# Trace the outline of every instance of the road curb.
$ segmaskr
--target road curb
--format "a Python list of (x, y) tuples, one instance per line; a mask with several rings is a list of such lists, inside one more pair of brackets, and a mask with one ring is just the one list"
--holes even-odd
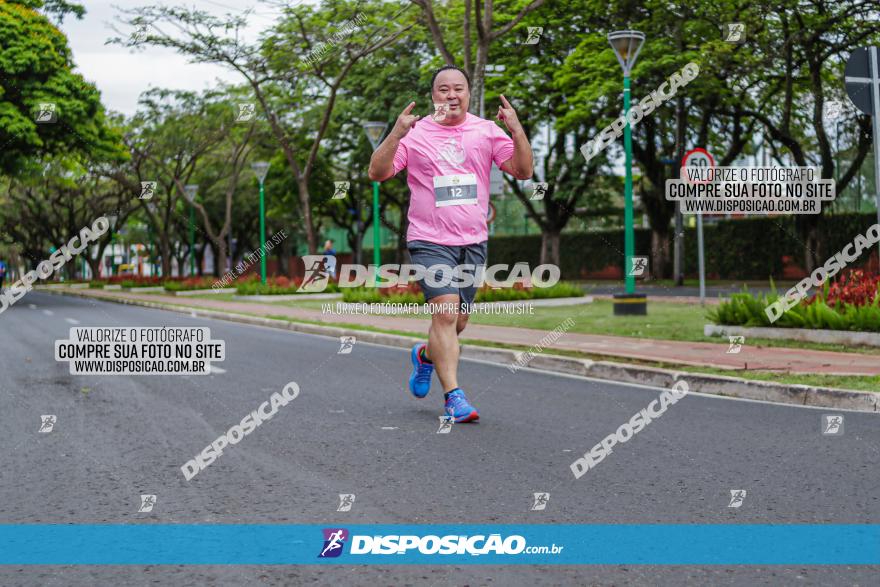
[(880, 347), (880, 333), (874, 332), (861, 332), (830, 330), (818, 330), (775, 327), (748, 327), (707, 324), (704, 327), (704, 336), (720, 336), (741, 335), (750, 338), (760, 338), (776, 340), (784, 340), (849, 345), (862, 345), (876, 347)]
[[(622, 383), (632, 383), (669, 388), (677, 381), (685, 381), (691, 390), (708, 394), (780, 403), (868, 412), (880, 412), (880, 393), (836, 389), (805, 385), (748, 380), (727, 376), (694, 373), (654, 367), (545, 354), (534, 355), (527, 365), (530, 369), (588, 377)], [(403, 348), (407, 348), (425, 338), (367, 331), (356, 329), (288, 321), (220, 311), (174, 306), (162, 303), (90, 295), (73, 291), (43, 290), (47, 293), (86, 298), (157, 309), (241, 323), (327, 336), (355, 335), (358, 340)], [(514, 372), (521, 353), (517, 351), (470, 344), (461, 344), (461, 357), (494, 362)]]

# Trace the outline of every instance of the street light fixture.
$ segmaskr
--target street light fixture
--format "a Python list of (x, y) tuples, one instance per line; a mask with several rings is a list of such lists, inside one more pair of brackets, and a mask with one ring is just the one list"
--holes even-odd
[(628, 30), (610, 32), (607, 37), (623, 70), (624, 78), (623, 90), (624, 104), (625, 190), (625, 273), (625, 295), (615, 295), (614, 315), (634, 314), (645, 315), (647, 311), (646, 296), (635, 293), (635, 279), (633, 274), (634, 238), (632, 167), (632, 145), (631, 130), (627, 115), (630, 109), (630, 75), (646, 36), (638, 31)]
[[(379, 218), (379, 182), (373, 180), (373, 241), (374, 263), (375, 267), (374, 274), (374, 288), (378, 283), (378, 268), (381, 262), (380, 249), (380, 230), (381, 224)], [(370, 121), (363, 123), (363, 127), (374, 152), (379, 145), (387, 127), (387, 122)]]
[(270, 163), (263, 161), (253, 162), (251, 166), (259, 182), (260, 204), (260, 231), (261, 265), (261, 282), (264, 286), (267, 281), (266, 269), (265, 232), (265, 207), (264, 182), (267, 175)]
[(194, 204), (193, 206), (198, 190), (198, 184), (189, 184), (184, 187), (184, 193), (185, 197), (190, 204), (189, 226), (190, 242), (190, 277), (195, 276), (195, 251), (194, 247), (195, 231)]

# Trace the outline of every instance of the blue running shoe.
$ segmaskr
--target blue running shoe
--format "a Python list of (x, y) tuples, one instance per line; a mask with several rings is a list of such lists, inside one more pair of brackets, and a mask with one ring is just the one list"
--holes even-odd
[(431, 385), (431, 379), (434, 369), (432, 364), (422, 360), (420, 350), (427, 345), (423, 343), (418, 343), (411, 349), (411, 360), (414, 367), (409, 379), (409, 388), (412, 394), (418, 398), (423, 398), (429, 393)]
[(479, 415), (477, 411), (468, 401), (464, 393), (460, 388), (457, 388), (448, 393), (448, 398), (445, 405), (446, 414), (454, 418), (455, 423), (460, 423), (474, 421), (479, 419)]

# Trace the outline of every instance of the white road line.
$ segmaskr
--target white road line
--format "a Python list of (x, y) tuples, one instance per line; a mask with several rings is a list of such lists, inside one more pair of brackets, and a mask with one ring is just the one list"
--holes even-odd
[(226, 370), (212, 365), (210, 367), (210, 372), (213, 374), (222, 374), (226, 373)]
[(50, 310), (44, 309), (42, 313), (46, 315), (49, 316), (55, 315), (53, 314), (55, 313)]
[(387, 427), (382, 427), (382, 430), (395, 430), (399, 428), (397, 427), (389, 427), (385, 426)]
[(80, 324), (80, 321), (77, 320), (72, 318), (65, 318), (65, 321), (71, 324), (75, 325)]
[(37, 305), (32, 303), (28, 304), (29, 309), (37, 309)]

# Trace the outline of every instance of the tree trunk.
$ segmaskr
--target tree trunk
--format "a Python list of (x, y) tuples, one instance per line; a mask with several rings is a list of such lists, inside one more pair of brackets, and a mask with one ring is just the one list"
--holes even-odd
[(160, 238), (161, 264), (162, 276), (167, 278), (172, 276), (172, 257), (170, 244), (166, 234)]
[(91, 273), (91, 279), (94, 280), (99, 278), (100, 274), (100, 266), (101, 258), (100, 256), (94, 259), (90, 256), (86, 256), (86, 260), (89, 266)]
[(542, 238), (540, 258), (540, 264), (551, 264), (559, 266), (560, 254), (560, 231), (546, 230), (542, 230)]
[(222, 236), (216, 240), (212, 240), (212, 247), (214, 251), (215, 275), (220, 276), (225, 273), (227, 264), (227, 249), (225, 240)]
[(821, 252), (824, 250), (824, 243), (818, 227), (819, 223), (819, 215), (801, 215), (796, 219), (796, 224), (804, 245), (804, 260), (806, 272), (810, 273), (824, 262), (824, 257)]
[(651, 257), (650, 270), (651, 276), (655, 279), (662, 279), (670, 276), (670, 261), (671, 259), (670, 250), (669, 228), (668, 223), (656, 226), (652, 226), (651, 237)]
[(175, 260), (177, 261), (178, 275), (180, 277), (189, 277), (189, 268), (187, 262), (188, 257), (183, 251), (182, 247), (175, 256)]
[(276, 245), (279, 264), (278, 265), (278, 274), (289, 278), (290, 276), (289, 266), (290, 248), (287, 237)]
[(195, 257), (196, 273), (197, 277), (203, 277), (204, 268), (203, 270), (205, 252), (208, 245), (204, 244), (201, 246), (196, 245), (193, 252)]
[(299, 181), (298, 184), (301, 209), (303, 216), (303, 224), (305, 229), (308, 249), (310, 255), (316, 255), (318, 251), (317, 237), (310, 204), (310, 194), (307, 181)]

